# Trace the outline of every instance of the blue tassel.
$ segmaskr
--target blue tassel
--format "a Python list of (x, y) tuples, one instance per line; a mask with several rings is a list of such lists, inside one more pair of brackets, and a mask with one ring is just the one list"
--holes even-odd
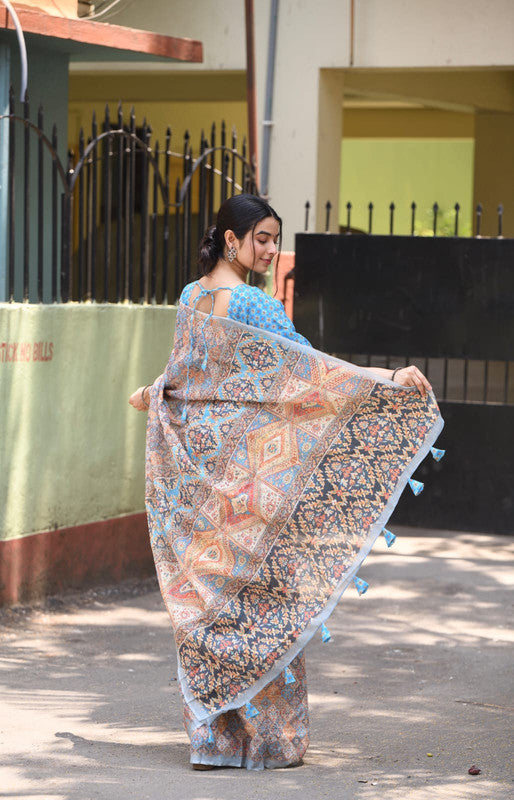
[(182, 423), (185, 423), (187, 420), (187, 405), (184, 405), (184, 407), (181, 415), (181, 419)]
[(289, 667), (285, 667), (284, 672), (285, 684), (290, 684), (296, 682), (292, 672), (291, 671)]
[(422, 492), (424, 488), (424, 484), (421, 482), (417, 481), (413, 479), (409, 479), (409, 484), (415, 496), (417, 496)]
[(215, 744), (215, 738), (211, 728), (209, 724), (208, 729), (208, 736), (207, 743), (210, 744)]
[(259, 711), (249, 702), (245, 703), (246, 709), (246, 718), (252, 718), (258, 715)]
[(393, 545), (396, 539), (396, 535), (384, 528), (382, 532), (386, 541), (387, 546), (390, 547)]
[(207, 366), (208, 358), (207, 351), (202, 361), (201, 367), (202, 371), (205, 371)]
[(324, 623), (323, 623), (321, 627), (321, 634), (322, 640), (325, 644), (326, 643), (330, 642), (332, 638), (328, 628), (327, 627)]
[(369, 586), (369, 584), (365, 581), (357, 577), (353, 577), (353, 581), (358, 592), (359, 596), (365, 594)]
[(430, 451), (435, 461), (440, 461), (444, 456), (446, 451), (443, 449), (438, 449), (434, 447), (432, 447)]

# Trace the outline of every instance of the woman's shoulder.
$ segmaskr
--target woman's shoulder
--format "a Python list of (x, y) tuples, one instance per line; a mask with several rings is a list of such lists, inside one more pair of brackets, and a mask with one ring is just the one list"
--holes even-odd
[(283, 323), (284, 311), (283, 306), (277, 299), (272, 297), (260, 288), (255, 286), (245, 285), (245, 288), (233, 294), (232, 307), (244, 309), (247, 323), (273, 330), (277, 324)]
[(265, 292), (264, 290), (258, 287), (247, 284), (242, 284), (237, 287), (238, 291), (238, 295), (245, 298), (249, 303), (256, 304), (260, 304), (270, 306), (275, 306), (278, 301)]
[(193, 281), (185, 286), (182, 291), (180, 296), (179, 301), (180, 302), (187, 305), (190, 297), (191, 293), (197, 284), (197, 281)]
[(243, 283), (236, 286), (232, 291), (231, 307), (243, 307), (250, 310), (257, 307), (265, 307), (269, 306), (270, 302), (273, 303), (273, 299), (258, 287)]

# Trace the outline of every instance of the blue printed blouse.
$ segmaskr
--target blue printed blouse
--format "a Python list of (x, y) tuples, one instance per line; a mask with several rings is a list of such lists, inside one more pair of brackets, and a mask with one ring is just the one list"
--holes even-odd
[[(232, 289), (228, 307), (227, 316), (231, 319), (278, 334), (303, 345), (311, 346), (307, 339), (296, 331), (293, 324), (286, 314), (282, 303), (278, 300), (269, 296), (259, 288), (250, 286), (246, 284), (240, 284)], [(185, 287), (180, 298), (181, 303), (189, 304), (191, 293), (197, 282), (192, 282)]]

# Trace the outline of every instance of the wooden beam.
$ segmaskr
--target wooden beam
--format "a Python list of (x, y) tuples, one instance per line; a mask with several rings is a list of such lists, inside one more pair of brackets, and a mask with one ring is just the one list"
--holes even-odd
[[(120, 51), (133, 52), (188, 62), (201, 63), (203, 59), (202, 43), (196, 40), (174, 37), (141, 30), (84, 19), (75, 19), (56, 17), (15, 3), (14, 7), (24, 32), (89, 45), (98, 46)], [(3, 12), (0, 16), (0, 28), (13, 30), (14, 26), (8, 14)]]

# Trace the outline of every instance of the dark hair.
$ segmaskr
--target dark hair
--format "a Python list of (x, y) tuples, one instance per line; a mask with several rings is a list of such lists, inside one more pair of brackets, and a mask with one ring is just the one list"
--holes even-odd
[(206, 275), (214, 268), (219, 259), (223, 256), (225, 245), (225, 234), (226, 230), (232, 230), (239, 241), (262, 220), (268, 217), (272, 217), (279, 223), (280, 231), (282, 223), (281, 219), (272, 207), (263, 199), (257, 195), (245, 194), (231, 196), (220, 206), (217, 216), (216, 224), (207, 229), (199, 246), (198, 265), (201, 274)]

